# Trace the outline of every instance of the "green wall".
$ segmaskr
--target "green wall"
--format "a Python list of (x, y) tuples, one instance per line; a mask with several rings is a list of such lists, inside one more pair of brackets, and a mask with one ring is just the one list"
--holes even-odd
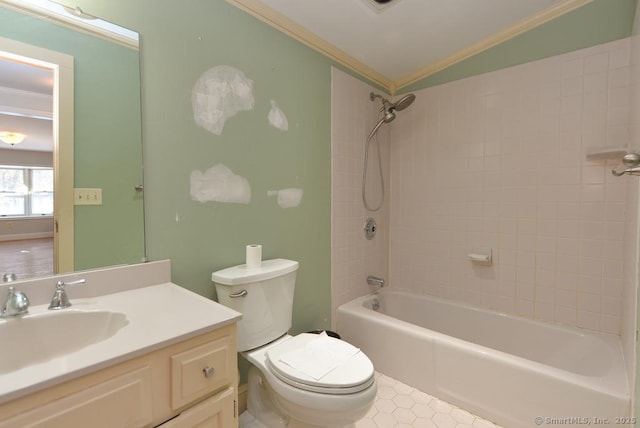
[[(141, 53), (145, 179), (146, 238), (148, 257), (153, 260), (171, 258), (173, 281), (202, 295), (213, 298), (215, 293), (210, 277), (213, 270), (244, 263), (246, 244), (262, 243), (264, 258), (290, 258), (300, 262), (295, 300), (293, 331), (330, 327), (330, 135), (331, 61), (221, 0), (167, 1), (110, 1), (87, 0), (77, 2), (84, 9), (141, 32)], [(191, 102), (193, 86), (203, 72), (217, 65), (228, 65), (241, 70), (253, 83), (255, 107), (228, 119), (220, 136), (208, 132), (195, 123)], [(198, 203), (190, 197), (190, 175), (193, 170), (205, 171), (220, 162), (250, 182), (252, 197), (249, 205), (213, 202)], [(299, 207), (283, 209), (266, 192), (285, 188), (301, 188), (305, 192)], [(288, 117), (289, 129), (286, 133), (270, 126), (266, 119), (273, 99)]]
[(103, 206), (76, 206), (74, 211), (75, 249), (75, 269), (79, 270), (118, 264), (139, 262), (144, 255), (143, 197), (134, 191), (134, 186), (142, 182), (142, 169), (139, 56), (138, 51), (120, 46), (40, 19), (0, 7), (0, 36), (71, 55), (74, 59), (74, 106), (75, 110), (74, 129), (74, 187), (103, 188)]
[(560, 54), (631, 36), (637, 0), (596, 0), (584, 6), (476, 55), (405, 87), (399, 89), (401, 94), (472, 76)]

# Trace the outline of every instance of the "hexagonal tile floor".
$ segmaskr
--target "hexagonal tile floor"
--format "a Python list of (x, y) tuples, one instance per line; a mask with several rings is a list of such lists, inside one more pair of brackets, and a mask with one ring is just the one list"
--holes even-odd
[(501, 427), (432, 396), (418, 390), (380, 373), (376, 373), (378, 385), (377, 397), (373, 407), (366, 416), (355, 424), (355, 428), (501, 428)]

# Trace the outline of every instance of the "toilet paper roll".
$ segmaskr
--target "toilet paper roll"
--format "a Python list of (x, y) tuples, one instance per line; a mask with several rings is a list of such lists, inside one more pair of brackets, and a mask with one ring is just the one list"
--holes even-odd
[(246, 245), (246, 264), (247, 268), (258, 268), (261, 266), (262, 254), (262, 246), (257, 244)]

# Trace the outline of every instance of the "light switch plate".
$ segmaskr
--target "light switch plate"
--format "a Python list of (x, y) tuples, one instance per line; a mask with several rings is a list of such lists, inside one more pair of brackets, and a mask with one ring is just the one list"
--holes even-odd
[(102, 188), (74, 188), (74, 205), (102, 205)]

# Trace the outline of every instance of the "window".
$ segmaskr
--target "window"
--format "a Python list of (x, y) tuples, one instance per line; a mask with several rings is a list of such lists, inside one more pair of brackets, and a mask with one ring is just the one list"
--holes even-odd
[(0, 167), (0, 216), (30, 216), (53, 215), (53, 168), (1, 167)]

